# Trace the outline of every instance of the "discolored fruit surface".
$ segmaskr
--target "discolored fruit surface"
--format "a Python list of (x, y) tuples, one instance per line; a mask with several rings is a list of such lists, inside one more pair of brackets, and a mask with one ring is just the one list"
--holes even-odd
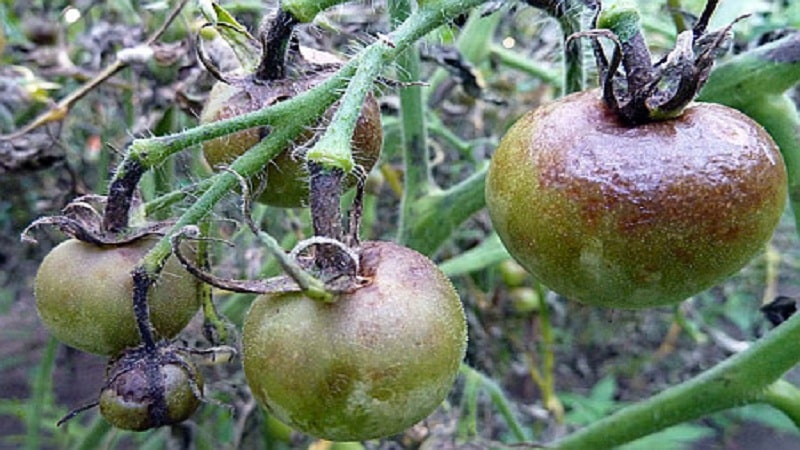
[(530, 272), (557, 293), (588, 304), (624, 308), (638, 308), (679, 302), (717, 283), (745, 265), (771, 236), (784, 207), (788, 183), (783, 160), (774, 142), (762, 128), (740, 112), (721, 105), (697, 103), (690, 106), (680, 118), (633, 127), (625, 126), (605, 107), (595, 90), (571, 95), (527, 113), (507, 132), (494, 156), (487, 179), (486, 200), (492, 222), (508, 251)]
[[(242, 86), (235, 86), (220, 82), (216, 83), (201, 114), (201, 123), (212, 122), (251, 112), (294, 96), (317, 85), (325, 79), (325, 72), (299, 80), (286, 79), (263, 81)], [(261, 203), (281, 207), (300, 207), (307, 203), (308, 193), (308, 176), (302, 155), (292, 155), (294, 147), (304, 145), (313, 136), (308, 132), (293, 146), (283, 151), (270, 162), (259, 181), (265, 183), (258, 199)], [(352, 140), (353, 160), (368, 173), (379, 158), (383, 139), (379, 106), (374, 96), (368, 95), (358, 119)], [(250, 129), (205, 142), (203, 148), (205, 159), (212, 167), (229, 164), (267, 135), (262, 129)], [(355, 173), (345, 178), (345, 188), (350, 189), (356, 182)]]
[[(196, 411), (200, 404), (200, 400), (195, 394), (192, 383), (196, 383), (198, 393), (202, 388), (203, 382), (198, 369), (186, 358), (182, 358), (182, 364), (175, 362), (153, 367), (159, 372), (164, 384), (164, 412), (163, 419), (159, 419), (154, 407), (158, 403), (147, 377), (145, 361), (140, 361), (127, 371), (121, 371), (101, 392), (99, 403), (100, 411), (104, 418), (117, 428), (135, 431), (142, 431), (157, 427), (179, 423), (187, 419)], [(111, 375), (115, 372), (117, 368), (112, 368)]]
[(334, 303), (320, 303), (297, 293), (260, 296), (254, 303), (245, 320), (243, 332), (243, 361), (246, 378), (255, 397), (276, 417), (299, 430), (318, 437), (336, 441), (357, 441), (395, 434), (411, 426), (431, 413), (443, 401), (451, 387), (466, 348), (466, 327), (464, 313), (458, 296), (450, 282), (432, 262), (418, 252), (387, 242), (368, 242), (363, 244), (361, 256), (362, 274), (370, 279), (369, 284), (352, 294), (339, 296)]
[[(156, 241), (148, 237), (122, 246), (98, 246), (73, 239), (62, 242), (45, 257), (40, 266), (35, 281), (35, 292), (37, 309), (44, 324), (55, 337), (65, 344), (87, 352), (103, 355), (114, 355), (126, 348), (139, 345), (140, 339), (133, 312), (131, 271)], [(152, 322), (159, 338), (171, 338), (178, 334), (192, 318), (199, 308), (198, 296), (199, 282), (181, 267), (176, 258), (172, 257), (167, 260), (159, 281), (149, 291), (149, 303)]]

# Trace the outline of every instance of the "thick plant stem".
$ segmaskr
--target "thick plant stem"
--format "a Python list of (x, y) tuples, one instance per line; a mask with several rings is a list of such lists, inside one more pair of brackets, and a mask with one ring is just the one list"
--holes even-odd
[[(580, 39), (573, 39), (569, 44), (565, 45), (563, 52), (564, 56), (564, 69), (563, 94), (565, 95), (583, 90), (585, 85), (585, 67), (583, 55), (583, 45)], [(573, 34), (581, 31), (582, 27), (580, 17), (583, 7), (573, 0), (564, 0), (562, 13), (556, 17), (561, 27), (564, 40)]]
[(488, 165), (476, 172), (471, 176), (460, 183), (444, 191), (440, 190), (429, 193), (413, 202), (408, 202), (404, 210), (409, 218), (401, 236), (405, 245), (427, 255), (433, 254), (461, 223), (477, 211), (485, 206), (485, 179)]
[(371, 91), (374, 81), (379, 74), (382, 67), (380, 56), (383, 50), (381, 44), (376, 43), (366, 52), (361, 56), (361, 62), (354, 76), (350, 79), (349, 84), (331, 121), (338, 125), (328, 127), (323, 135), (319, 140), (307, 153), (307, 161), (317, 163), (326, 169), (340, 169), (347, 175), (353, 170), (355, 163), (352, 154), (351, 141), (366, 98)]
[[(400, 96), (402, 127), (404, 172), (405, 176), (397, 242), (424, 253), (423, 249), (415, 247), (413, 240), (417, 234), (413, 229), (417, 221), (411, 218), (418, 217), (419, 199), (435, 189), (431, 179), (430, 156), (428, 145), (428, 132), (425, 120), (425, 108), (421, 86), (407, 86), (400, 91)], [(399, 80), (405, 82), (418, 82), (421, 73), (419, 49), (413, 45), (397, 58)], [(407, 0), (389, 0), (391, 18), (396, 22), (404, 21), (411, 13), (411, 3)]]
[(795, 315), (746, 350), (724, 361), (713, 368), (688, 381), (672, 387), (650, 398), (624, 408), (609, 416), (556, 442), (554, 446), (560, 449), (599, 449), (612, 448), (682, 422), (693, 420), (714, 412), (753, 403), (766, 401), (768, 387), (800, 361), (800, 348), (795, 344), (800, 338), (800, 315)]

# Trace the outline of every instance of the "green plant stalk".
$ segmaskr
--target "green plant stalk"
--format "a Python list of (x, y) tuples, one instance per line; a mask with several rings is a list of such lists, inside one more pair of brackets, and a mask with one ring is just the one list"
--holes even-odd
[(432, 255), (460, 224), (474, 213), (485, 206), (484, 194), (486, 173), (489, 165), (486, 165), (458, 184), (446, 190), (438, 190), (427, 194), (413, 201), (404, 201), (404, 206), (405, 221), (401, 230), (401, 243), (426, 255)]
[[(418, 222), (417, 210), (420, 199), (431, 192), (437, 190), (431, 179), (430, 154), (428, 143), (428, 132), (425, 120), (426, 112), (421, 86), (407, 86), (400, 91), (402, 144), (404, 171), (404, 179), (397, 242), (419, 251), (422, 250), (415, 246), (413, 228)], [(417, 82), (421, 74), (419, 49), (413, 46), (397, 57), (398, 75), (401, 82)], [(406, 0), (389, 0), (390, 17), (395, 22), (404, 21), (411, 13), (411, 3)]]
[[(564, 46), (564, 77), (562, 93), (565, 95), (583, 90), (585, 86), (585, 74), (583, 52), (583, 45), (580, 39), (573, 39), (570, 43)], [(584, 7), (581, 1), (567, 0), (563, 0), (562, 14), (555, 16), (561, 26), (564, 42), (570, 36), (577, 32), (581, 31), (582, 27), (580, 19), (581, 13)]]
[(99, 448), (103, 448), (103, 441), (105, 440), (112, 428), (109, 422), (98, 415), (93, 421), (86, 432), (82, 435), (81, 440), (72, 447), (73, 450), (95, 450)]
[(483, 240), (480, 244), (449, 259), (440, 264), (439, 268), (449, 277), (475, 272), (500, 263), (511, 257), (503, 245), (498, 235), (493, 232)]
[(533, 63), (529, 58), (524, 57), (515, 51), (506, 49), (498, 45), (492, 45), (491, 50), (492, 56), (505, 66), (518, 70), (532, 77), (540, 80), (545, 83), (555, 86), (559, 86), (564, 76), (558, 71), (543, 67)]
[(692, 379), (668, 389), (654, 396), (621, 409), (612, 415), (596, 422), (554, 443), (556, 449), (599, 449), (612, 448), (674, 425), (701, 417), (722, 410), (768, 400), (770, 385), (800, 361), (800, 348), (795, 344), (800, 338), (800, 315), (794, 315), (743, 352), (733, 356)]
[(549, 308), (546, 299), (547, 290), (542, 284), (537, 282), (535, 287), (538, 294), (542, 301), (538, 316), (539, 323), (541, 329), (543, 357), (542, 368), (542, 384), (539, 386), (542, 391), (542, 398), (546, 408), (553, 414), (559, 423), (563, 422), (564, 408), (556, 393), (555, 380), (555, 353), (554, 336), (552, 324), (550, 320)]
[(266, 246), (271, 255), (275, 257), (285, 272), (290, 275), (305, 292), (308, 297), (317, 300), (327, 302), (333, 301), (333, 297), (325, 288), (324, 283), (300, 268), (286, 253), (274, 237), (262, 231), (257, 234), (260, 242)]
[(317, 14), (326, 9), (333, 6), (347, 2), (349, 0), (281, 0), (281, 9), (290, 13), (301, 22), (306, 23), (313, 21)]
[(460, 364), (459, 372), (464, 376), (477, 378), (480, 382), (481, 387), (488, 393), (493, 403), (505, 420), (515, 438), (520, 442), (525, 441), (527, 437), (523, 428), (517, 419), (501, 387), (492, 379), (475, 369), (464, 363)]
[(25, 416), (25, 422), (26, 434), (24, 444), (25, 450), (38, 450), (41, 444), (40, 440), (42, 432), (42, 427), (43, 413), (47, 403), (51, 401), (49, 395), (52, 390), (52, 376), (55, 363), (56, 350), (58, 346), (58, 342), (55, 338), (50, 337), (44, 350), (43, 356), (35, 372), (33, 379), (31, 400), (26, 409)]
[(366, 98), (371, 91), (374, 81), (379, 74), (382, 67), (381, 55), (383, 43), (376, 43), (361, 55), (361, 63), (350, 81), (347, 89), (341, 98), (339, 106), (333, 116), (331, 123), (337, 125), (328, 127), (323, 135), (307, 154), (308, 161), (319, 163), (324, 169), (341, 169), (345, 174), (349, 174), (353, 169), (355, 164), (352, 154), (352, 138)]
[(478, 398), (480, 378), (476, 371), (466, 371), (462, 370), (465, 380), (461, 403), (461, 411), (459, 418), (457, 430), (459, 439), (465, 441), (477, 435), (478, 431), (477, 422)]
[(766, 389), (764, 396), (764, 401), (771, 406), (779, 410), (789, 417), (796, 426), (800, 429), (800, 390), (794, 385), (782, 379), (777, 380)]
[(682, 12), (682, 4), (681, 0), (667, 0), (667, 6), (676, 29), (676, 34), (677, 34), (688, 29), (684, 16)]
[[(220, 343), (229, 343), (231, 339), (228, 327), (228, 323), (221, 317), (213, 300), (212, 286), (206, 283), (201, 283), (198, 295), (200, 296), (200, 302), (203, 314), (203, 327), (204, 335), (212, 345), (217, 345)], [(208, 240), (201, 240), (197, 242), (198, 266), (206, 270), (210, 269), (210, 252)], [(198, 225), (200, 236), (206, 237), (210, 235), (211, 229), (211, 221), (207, 218), (200, 221)]]

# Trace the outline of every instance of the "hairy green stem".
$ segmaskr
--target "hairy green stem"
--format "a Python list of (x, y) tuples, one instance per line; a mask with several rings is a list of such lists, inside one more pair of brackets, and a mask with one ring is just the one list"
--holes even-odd
[(726, 409), (764, 401), (769, 397), (766, 393), (774, 382), (800, 361), (800, 347), (794, 344), (800, 339), (800, 315), (794, 315), (743, 352), (731, 357), (709, 370), (688, 381), (672, 387), (648, 399), (635, 403), (564, 438), (553, 445), (560, 449), (599, 449), (612, 448), (674, 425)]
[(355, 164), (352, 154), (352, 138), (366, 98), (371, 91), (374, 81), (379, 74), (382, 66), (383, 43), (377, 42), (360, 56), (361, 62), (350, 82), (331, 121), (335, 126), (328, 127), (323, 135), (319, 140), (307, 153), (307, 160), (319, 164), (326, 169), (341, 169), (345, 174), (349, 174), (353, 169)]

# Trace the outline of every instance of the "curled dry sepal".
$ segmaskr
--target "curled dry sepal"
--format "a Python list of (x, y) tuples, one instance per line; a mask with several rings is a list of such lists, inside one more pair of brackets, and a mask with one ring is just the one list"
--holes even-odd
[[(741, 16), (721, 30), (709, 32), (705, 29), (718, 1), (709, 1), (693, 29), (683, 31), (678, 34), (674, 48), (660, 60), (652, 63), (650, 53), (639, 29), (638, 12), (634, 9), (627, 11), (598, 11), (595, 21), (595, 29), (574, 34), (568, 38), (590, 37), (598, 67), (604, 102), (625, 122), (633, 125), (678, 117), (696, 96), (707, 80), (716, 57), (725, 52), (731, 40), (731, 27), (745, 16)], [(610, 61), (598, 40), (601, 36), (614, 42), (614, 49)], [(625, 69), (621, 72), (620, 65)]]
[(87, 195), (76, 198), (63, 208), (62, 215), (41, 217), (37, 219), (25, 228), (21, 234), (20, 239), (24, 242), (36, 244), (36, 239), (31, 236), (31, 231), (41, 226), (54, 226), (69, 236), (84, 242), (99, 245), (118, 245), (130, 243), (147, 236), (162, 235), (174, 224), (170, 221), (152, 222), (121, 232), (114, 232), (106, 230), (103, 225), (103, 216), (101, 212), (106, 208), (106, 197), (97, 195)]
[[(334, 294), (341, 294), (352, 293), (364, 285), (366, 281), (360, 274), (360, 257), (357, 249), (353, 249), (341, 242), (334, 239), (316, 236), (302, 241), (287, 255), (296, 262), (301, 269), (318, 276), (328, 273), (329, 276), (321, 278), (327, 292)], [(185, 240), (195, 240), (206, 239), (199, 236), (195, 226), (187, 226), (174, 234), (171, 240), (173, 252), (185, 269), (203, 282), (227, 291), (258, 294), (300, 292), (305, 290), (300, 282), (290, 275), (284, 275), (262, 280), (243, 280), (218, 277), (200, 267), (188, 256), (183, 253), (181, 243)], [(341, 255), (343, 260), (348, 262), (347, 267), (335, 273), (317, 270), (315, 257), (304, 254), (309, 248), (324, 246), (332, 248)]]

